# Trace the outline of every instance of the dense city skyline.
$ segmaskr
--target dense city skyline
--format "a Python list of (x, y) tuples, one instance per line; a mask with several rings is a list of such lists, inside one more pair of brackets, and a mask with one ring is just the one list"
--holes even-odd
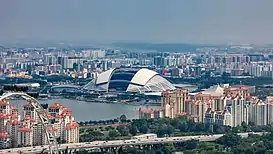
[(101, 153), (159, 153), (170, 154), (175, 152), (190, 153), (226, 153), (273, 153), (273, 41), (272, 0), (230, 0), (226, 1), (214, 0), (170, 0), (129, 1), (125, 0), (97, 1), (93, 0), (39, 1), (31, 0), (27, 1), (0, 1), (0, 153), (78, 153), (82, 154)]
[(213, 0), (209, 1), (165, 1), (161, 0), (151, 1), (130, 1), (118, 0), (116, 1), (85, 1), (78, 2), (72, 1), (57, 1), (46, 1), (42, 2), (32, 1), (23, 2), (19, 1), (2, 1), (0, 7), (0, 16), (1, 20), (0, 37), (1, 42), (12, 42), (20, 40), (37, 41), (53, 40), (60, 41), (78, 41), (111, 42), (119, 41), (142, 42), (161, 42), (168, 43), (172, 42), (187, 43), (244, 43), (267, 44), (273, 40), (273, 36), (270, 29), (273, 25), (270, 16), (273, 12), (271, 8), (273, 2), (269, 0), (265, 0), (257, 2), (253, 0), (232, 1), (217, 1)]

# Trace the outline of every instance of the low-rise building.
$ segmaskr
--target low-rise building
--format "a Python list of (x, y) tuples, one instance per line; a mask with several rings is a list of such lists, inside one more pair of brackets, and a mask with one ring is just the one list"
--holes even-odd
[(133, 136), (132, 139), (141, 139), (139, 140), (146, 139), (153, 139), (157, 138), (157, 134), (141, 134), (143, 135)]
[(163, 118), (164, 116), (164, 110), (160, 108), (155, 109), (147, 108), (139, 108), (139, 118), (142, 119), (148, 119), (159, 118)]

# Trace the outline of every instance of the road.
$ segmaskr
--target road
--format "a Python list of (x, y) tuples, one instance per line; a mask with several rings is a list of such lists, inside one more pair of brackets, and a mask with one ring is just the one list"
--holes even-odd
[[(216, 134), (214, 135), (206, 135), (192, 136), (172, 137), (161, 138), (145, 139), (137, 140), (133, 139), (129, 140), (124, 140), (104, 141), (84, 142), (80, 143), (68, 144), (62, 144), (59, 146), (59, 150), (62, 151), (68, 148), (69, 149), (85, 149), (113, 147), (128, 145), (145, 145), (154, 144), (167, 143), (182, 142), (193, 139), (201, 141), (214, 141), (220, 137), (224, 135), (225, 134)], [(0, 154), (9, 154), (21, 153), (25, 154), (38, 153), (43, 151), (44, 149), (44, 152), (48, 151), (48, 146), (46, 145), (44, 146), (28, 147), (18, 148), (14, 148), (10, 149), (0, 150)], [(249, 133), (237, 133), (242, 137), (247, 137)], [(261, 135), (264, 133), (262, 132), (256, 132), (258, 133), (251, 133)]]

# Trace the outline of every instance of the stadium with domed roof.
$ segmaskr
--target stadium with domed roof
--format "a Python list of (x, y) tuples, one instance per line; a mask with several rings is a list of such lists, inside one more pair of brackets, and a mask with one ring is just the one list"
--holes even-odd
[(155, 71), (144, 68), (116, 68), (104, 72), (98, 75), (98, 77), (90, 82), (86, 85), (85, 84), (84, 89), (89, 90), (101, 91), (112, 92), (135, 92), (139, 93), (152, 92), (161, 92), (167, 90), (174, 90), (175, 88), (172, 84)]

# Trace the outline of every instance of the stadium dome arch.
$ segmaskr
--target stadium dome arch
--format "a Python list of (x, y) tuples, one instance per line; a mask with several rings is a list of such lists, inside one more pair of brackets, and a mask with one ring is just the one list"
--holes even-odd
[(86, 85), (85, 84), (84, 89), (89, 90), (99, 91), (116, 92), (114, 91), (121, 92), (137, 92), (141, 93), (150, 92), (159, 92), (167, 90), (174, 90), (175, 88), (171, 83), (164, 78), (158, 73), (154, 71), (144, 68), (137, 69), (135, 68), (114, 68), (116, 69), (111, 69), (102, 73), (98, 75), (98, 77), (90, 82)]

